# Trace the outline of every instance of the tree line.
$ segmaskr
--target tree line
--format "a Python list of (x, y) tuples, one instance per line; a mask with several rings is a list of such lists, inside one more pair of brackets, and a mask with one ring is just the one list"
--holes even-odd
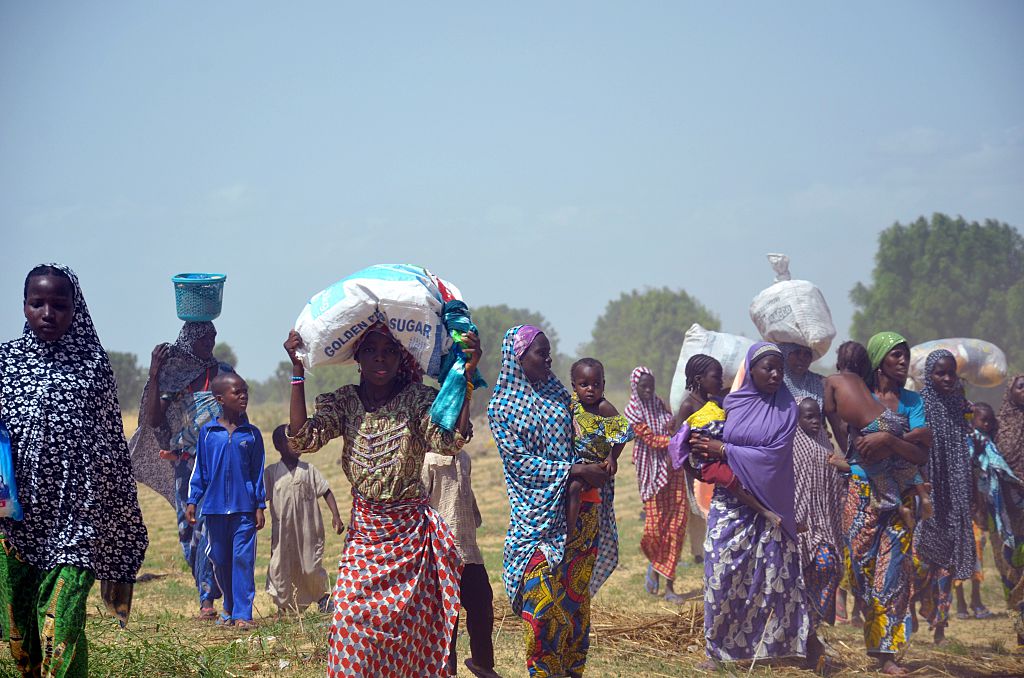
[[(1014, 322), (1024, 316), (1024, 238), (1009, 224), (989, 219), (981, 223), (938, 213), (905, 225), (897, 222), (879, 234), (874, 266), (868, 284), (858, 282), (849, 294), (855, 309), (851, 327), (851, 337), (862, 342), (879, 330), (898, 329), (912, 344), (945, 337), (974, 337), (992, 341), (1006, 352), (1013, 374), (1024, 368), (1024, 327)], [(480, 364), (484, 377), (492, 386), (499, 370), (497, 355), (506, 329), (520, 323), (543, 327), (552, 344), (554, 372), (567, 383), (573, 355), (598, 357), (605, 365), (608, 385), (626, 385), (633, 368), (642, 364), (652, 368), (661, 392), (667, 392), (686, 330), (695, 322), (710, 330), (720, 330), (719, 316), (686, 291), (663, 287), (625, 292), (609, 303), (594, 325), (589, 342), (571, 351), (562, 346), (556, 329), (536, 310), (489, 304), (471, 309), (483, 343), (492, 356)], [(136, 409), (147, 377), (148, 365), (141, 365), (134, 353), (110, 352), (122, 408)], [(249, 382), (253, 402), (286, 402), (289, 390), (290, 362), (282, 360), (268, 380)], [(359, 379), (355, 366), (325, 366), (307, 373), (306, 392), (313, 395)], [(237, 358), (229, 344), (219, 343), (214, 351), (217, 358), (237, 367)], [(474, 414), (484, 412), (487, 398), (483, 392), (473, 402)]]

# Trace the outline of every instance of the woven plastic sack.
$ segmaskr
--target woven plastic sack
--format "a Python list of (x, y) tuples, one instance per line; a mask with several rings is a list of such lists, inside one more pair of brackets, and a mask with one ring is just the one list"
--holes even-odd
[(811, 349), (814, 361), (820, 359), (829, 349), (836, 333), (830, 310), (819, 288), (807, 281), (791, 279), (788, 256), (781, 254), (769, 254), (768, 258), (776, 274), (774, 283), (754, 297), (749, 310), (751, 319), (764, 339), (773, 342), (796, 343)]
[(0, 421), (0, 517), (10, 518), (14, 520), (22, 520), (23, 516), (22, 508), (18, 500), (10, 436), (6, 427)]
[(695, 322), (686, 332), (671, 386), (670, 397), (670, 404), (673, 411), (678, 409), (686, 395), (685, 382), (685, 366), (690, 357), (699, 354), (706, 354), (719, 360), (723, 367), (723, 384), (730, 384), (737, 371), (742, 365), (749, 347), (754, 343), (751, 339), (736, 335), (708, 330)]
[(403, 264), (378, 264), (354, 273), (313, 296), (297, 318), (295, 328), (303, 340), (304, 350), (297, 353), (306, 368), (314, 368), (321, 365), (354, 363), (353, 349), (364, 332), (377, 321), (385, 322), (392, 334), (413, 356), (427, 375), (436, 378), (440, 370), (443, 356), (452, 347), (452, 339), (444, 329), (442, 316), (443, 302), (441, 288), (445, 288), (452, 298), (461, 299), (460, 290), (421, 267)]
[(1007, 379), (1007, 363), (1005, 354), (999, 347), (987, 341), (971, 338), (946, 338), (927, 342), (911, 347), (909, 376), (917, 390), (924, 388), (925, 366), (928, 355), (934, 351), (941, 349), (949, 350), (956, 359), (958, 376), (974, 386), (984, 388), (997, 387)]

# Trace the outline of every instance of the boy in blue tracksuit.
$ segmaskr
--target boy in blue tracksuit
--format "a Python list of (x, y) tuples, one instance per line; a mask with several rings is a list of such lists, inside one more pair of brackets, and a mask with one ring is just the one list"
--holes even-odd
[(197, 505), (202, 501), (202, 514), (206, 519), (209, 544), (209, 556), (214, 568), (214, 575), (223, 595), (223, 615), (218, 623), (246, 628), (254, 626), (252, 615), (255, 587), (256, 532), (264, 527), (264, 513), (266, 498), (263, 474), (265, 455), (261, 432), (247, 420), (248, 385), (235, 373), (222, 373), (211, 383), (211, 389), (223, 410), (222, 415), (204, 425), (200, 430), (196, 451), (195, 465), (190, 480), (186, 520), (195, 523)]

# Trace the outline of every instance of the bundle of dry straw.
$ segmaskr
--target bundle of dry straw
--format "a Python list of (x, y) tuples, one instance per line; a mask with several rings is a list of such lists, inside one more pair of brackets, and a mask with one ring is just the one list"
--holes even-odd
[(661, 614), (635, 614), (623, 611), (595, 610), (591, 626), (591, 645), (602, 643), (624, 646), (622, 648), (643, 649), (644, 653), (677, 656), (680, 651), (696, 652), (703, 646), (704, 624), (704, 609), (703, 600), (695, 600)]

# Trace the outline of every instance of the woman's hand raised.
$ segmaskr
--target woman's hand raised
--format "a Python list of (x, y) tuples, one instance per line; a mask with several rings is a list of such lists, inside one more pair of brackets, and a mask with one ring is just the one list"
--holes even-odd
[(302, 366), (302, 361), (297, 355), (297, 351), (303, 347), (303, 340), (297, 331), (292, 329), (283, 345), (293, 366), (297, 367)]
[(152, 380), (159, 375), (159, 371), (164, 362), (167, 358), (170, 352), (170, 344), (166, 343), (161, 343), (154, 348), (151, 355), (151, 362), (149, 370), (149, 375)]
[(465, 346), (463, 348), (463, 352), (466, 356), (466, 375), (468, 379), (472, 379), (473, 370), (476, 369), (482, 356), (482, 349), (479, 337), (475, 332), (469, 332), (464, 335)]

